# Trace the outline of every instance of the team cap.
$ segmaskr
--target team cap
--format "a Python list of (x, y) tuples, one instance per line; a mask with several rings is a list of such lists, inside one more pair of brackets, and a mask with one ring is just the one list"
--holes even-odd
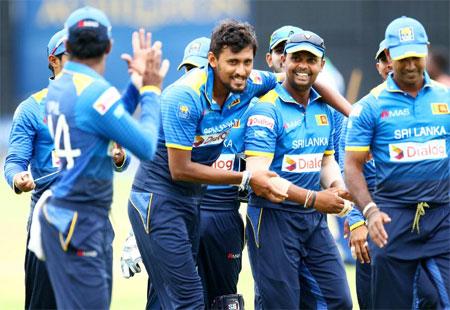
[(48, 56), (52, 55), (56, 56), (61, 54), (65, 52), (65, 46), (64, 41), (67, 37), (67, 33), (66, 29), (64, 29), (57, 32), (53, 35), (48, 43), (47, 50), (47, 54)]
[(300, 33), (303, 29), (293, 26), (288, 25), (282, 27), (278, 29), (273, 32), (270, 38), (269, 47), (269, 51), (273, 50), (277, 45), (288, 40), (289, 36), (296, 33)]
[(208, 58), (207, 58), (210, 47), (210, 39), (205, 37), (201, 37), (195, 39), (189, 43), (186, 47), (184, 51), (184, 56), (182, 62), (179, 64), (178, 69), (179, 70), (186, 65), (192, 65), (196, 67), (205, 67), (208, 63)]
[(286, 43), (285, 50), (283, 51), (287, 54), (290, 53), (294, 53), (300, 51), (307, 51), (320, 58), (324, 57), (325, 50), (325, 46), (324, 41), (321, 37), (314, 33), (310, 31), (302, 31), (301, 33), (297, 33), (290, 36)]
[(384, 51), (387, 47), (386, 46), (386, 40), (382, 40), (379, 45), (379, 49), (377, 51), (375, 56), (375, 60), (378, 60), (384, 52)]
[(428, 49), (427, 45), (429, 44), (426, 32), (422, 24), (414, 18), (403, 16), (396, 19), (389, 24), (385, 33), (386, 47), (389, 49), (390, 55), (393, 60), (398, 60), (410, 57), (426, 57), (428, 53)]
[(100, 10), (89, 6), (85, 6), (85, 7), (75, 10), (68, 18), (65, 23), (65, 27), (68, 32), (68, 39), (70, 42), (74, 40), (78, 34), (85, 30), (90, 30), (96, 32), (98, 41), (108, 41), (111, 37), (111, 24), (106, 15)]

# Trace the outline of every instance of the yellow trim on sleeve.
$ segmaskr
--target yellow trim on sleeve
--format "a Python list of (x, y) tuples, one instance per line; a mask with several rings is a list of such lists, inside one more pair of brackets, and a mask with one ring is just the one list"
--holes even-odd
[(274, 153), (265, 152), (257, 151), (246, 150), (245, 153), (245, 155), (253, 156), (257, 156), (262, 157), (272, 158), (274, 157)]
[(365, 221), (358, 221), (358, 222), (350, 226), (350, 231), (352, 231), (359, 227), (363, 226), (364, 224), (365, 226)]
[(335, 154), (335, 150), (326, 150), (324, 153), (324, 155), (331, 155)]
[(185, 146), (177, 144), (167, 143), (166, 142), (166, 147), (171, 148), (179, 149), (184, 150), (192, 150), (192, 146)]
[(370, 92), (374, 97), (378, 99), (379, 96), (383, 90), (387, 89), (387, 83), (385, 80), (384, 82), (372, 89)]
[(159, 87), (152, 85), (147, 85), (142, 87), (141, 87), (139, 91), (141, 95), (147, 92), (152, 92), (158, 95), (161, 95), (161, 89)]
[(280, 96), (278, 94), (273, 88), (272, 90), (268, 92), (264, 95), (259, 98), (259, 102), (264, 102), (268, 103), (275, 104), (276, 99)]
[(345, 149), (347, 151), (352, 151), (363, 152), (368, 151), (370, 150), (370, 146), (346, 146)]

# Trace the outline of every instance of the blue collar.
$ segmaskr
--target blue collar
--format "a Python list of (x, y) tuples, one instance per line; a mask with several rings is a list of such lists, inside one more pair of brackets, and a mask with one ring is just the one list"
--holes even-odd
[(63, 70), (84, 74), (96, 79), (104, 79), (104, 77), (99, 74), (94, 70), (88, 66), (81, 63), (70, 61), (69, 61), (65, 63), (64, 68)]
[[(296, 104), (299, 105), (303, 107), (303, 106), (294, 99), (282, 84), (278, 84), (276, 87), (276, 90), (280, 98), (283, 102)], [(313, 87), (312, 87), (311, 87), (308, 104), (312, 103), (322, 97), (321, 96)]]
[[(395, 81), (393, 77), (393, 72), (390, 72), (386, 80), (387, 84), (387, 91), (392, 92), (399, 92), (404, 93), (404, 91), (399, 88)], [(422, 88), (421, 89), (432, 87), (432, 81), (427, 72), (425, 70), (424, 75), (424, 84)]]

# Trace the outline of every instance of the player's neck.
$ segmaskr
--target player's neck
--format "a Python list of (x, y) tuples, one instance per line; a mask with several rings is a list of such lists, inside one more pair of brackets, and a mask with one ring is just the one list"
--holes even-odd
[(291, 84), (284, 80), (283, 85), (287, 91), (292, 97), (296, 102), (302, 105), (306, 108), (309, 101), (311, 87), (303, 88), (294, 88)]
[(220, 106), (222, 107), (228, 97), (230, 93), (230, 91), (223, 84), (220, 80), (216, 78), (214, 79), (212, 99)]
[(102, 56), (103, 57), (86, 59), (71, 58), (71, 61), (83, 64), (89, 67), (96, 72), (101, 75), (104, 75), (105, 67), (105, 63), (106, 57)]

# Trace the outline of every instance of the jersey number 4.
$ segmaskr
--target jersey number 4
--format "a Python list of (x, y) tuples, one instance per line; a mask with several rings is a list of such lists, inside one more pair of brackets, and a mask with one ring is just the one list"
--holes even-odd
[[(72, 149), (71, 146), (69, 127), (66, 120), (65, 115), (61, 114), (58, 118), (55, 130), (54, 130), (52, 115), (48, 115), (48, 125), (50, 133), (54, 140), (56, 155), (60, 158), (65, 158), (67, 163), (66, 165), (66, 169), (71, 169), (74, 165), (74, 158), (81, 155), (81, 149)], [(62, 138), (64, 148), (65, 149), (61, 148), (61, 140)]]

